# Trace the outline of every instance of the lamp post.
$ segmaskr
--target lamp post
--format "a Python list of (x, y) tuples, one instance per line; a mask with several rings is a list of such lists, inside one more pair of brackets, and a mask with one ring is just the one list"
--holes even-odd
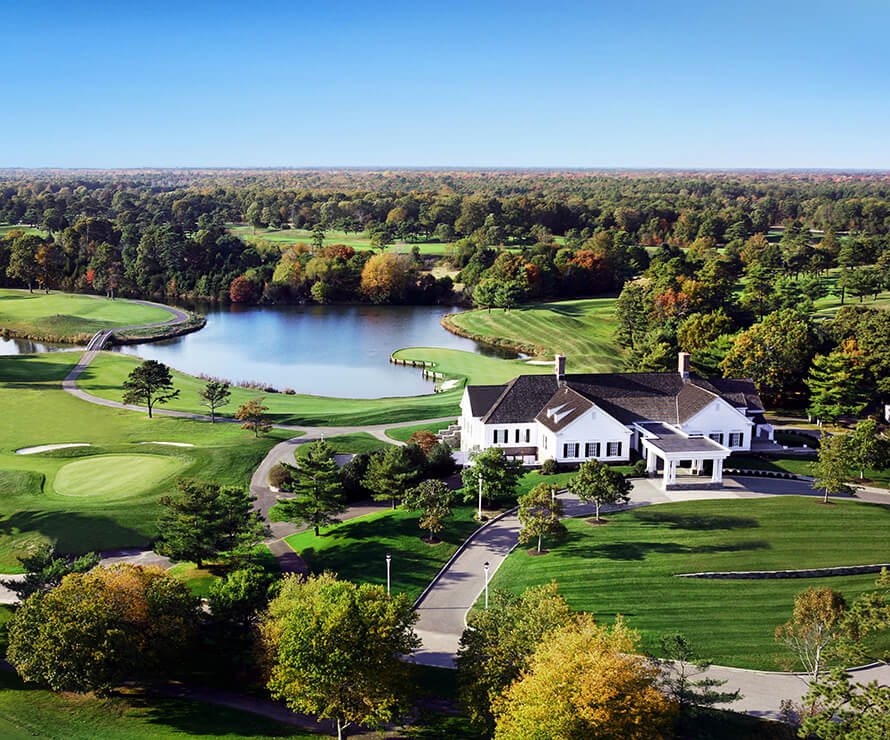
[(390, 595), (391, 589), (391, 580), (390, 576), (391, 570), (391, 554), (387, 552), (386, 557), (386, 568), (387, 590), (387, 595)]
[(481, 471), (478, 476), (478, 519), (481, 523), (482, 519), (482, 505), (483, 483), (483, 477)]
[(488, 610), (489, 602), (489, 563), (487, 560), (484, 564), (485, 590), (485, 609)]

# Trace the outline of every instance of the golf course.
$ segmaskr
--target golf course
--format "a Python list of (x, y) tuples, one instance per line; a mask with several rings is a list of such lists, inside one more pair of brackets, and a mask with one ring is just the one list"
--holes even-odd
[(102, 297), (54, 292), (49, 294), (38, 292), (30, 293), (26, 290), (0, 289), (0, 329), (7, 329), (16, 336), (42, 341), (51, 341), (73, 343), (85, 343), (97, 331), (125, 326), (153, 324), (168, 321), (172, 315), (163, 308), (136, 303), (121, 299), (112, 301)]
[[(0, 572), (19, 572), (18, 557), (42, 542), (54, 542), (60, 551), (71, 553), (148, 545), (155, 535), (160, 496), (175, 491), (175, 479), (181, 476), (210, 480), (223, 484), (246, 485), (253, 471), (273, 444), (294, 434), (274, 431), (258, 439), (233, 424), (218, 424), (159, 416), (149, 420), (145, 414), (88, 404), (62, 391), (61, 382), (81, 355), (77, 351), (0, 357), (0, 401), (4, 422), (0, 428), (0, 523)], [(24, 448), (66, 444), (75, 446), (22, 455), (15, 452)]]
[[(813, 498), (790, 496), (753, 500), (706, 500), (656, 505), (606, 515), (608, 523), (595, 527), (582, 518), (564, 520), (569, 533), (563, 541), (546, 543), (549, 554), (531, 558), (522, 547), (515, 549), (495, 575), (491, 586), (519, 593), (530, 586), (557, 581), (562, 595), (574, 609), (590, 612), (607, 623), (621, 613), (641, 633), (643, 649), (658, 655), (660, 636), (670, 632), (683, 632), (700, 652), (718, 664), (762, 670), (781, 670), (778, 659), (788, 654), (774, 640), (775, 627), (789, 620), (796, 593), (810, 586), (828, 586), (842, 592), (849, 603), (862, 592), (874, 591), (875, 574), (798, 579), (730, 580), (681, 577), (677, 574), (722, 571), (751, 571), (817, 568), (887, 562), (886, 534), (890, 519), (890, 506), (842, 501), (826, 507)], [(890, 635), (884, 634), (884, 649), (890, 645)]]

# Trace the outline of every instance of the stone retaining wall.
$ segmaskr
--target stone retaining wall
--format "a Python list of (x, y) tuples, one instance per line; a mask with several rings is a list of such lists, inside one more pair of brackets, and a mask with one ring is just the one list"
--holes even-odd
[(890, 568), (890, 563), (868, 565), (836, 567), (802, 570), (752, 571), (726, 572), (707, 572), (675, 574), (676, 577), (715, 579), (748, 580), (800, 578), (809, 578), (835, 576), (855, 575), (881, 572), (883, 568)]

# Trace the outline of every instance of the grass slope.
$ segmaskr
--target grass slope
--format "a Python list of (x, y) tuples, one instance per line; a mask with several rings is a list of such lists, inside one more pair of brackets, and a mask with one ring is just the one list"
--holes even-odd
[(12, 672), (2, 671), (0, 675), (0, 735), (7, 740), (15, 740), (38, 737), (71, 740), (97, 740), (125, 738), (129, 740), (150, 740), (172, 738), (253, 738), (286, 737), (302, 740), (308, 740), (320, 737), (255, 714), (191, 700), (159, 698), (134, 691), (104, 699), (90, 695), (60, 694), (26, 685)]
[[(220, 416), (232, 417), (240, 404), (260, 396), (269, 408), (268, 415), (274, 423), (318, 426), (331, 425), (364, 425), (442, 417), (458, 414), (461, 390), (411, 397), (375, 399), (359, 399), (337, 398), (306, 395), (268, 394), (252, 389), (232, 388), (231, 403), (219, 411)], [(99, 397), (120, 401), (123, 394), (122, 385), (129, 372), (141, 362), (138, 358), (105, 351), (97, 357), (78, 379), (79, 387)], [(162, 408), (204, 413), (208, 411), (200, 405), (197, 391), (205, 385), (206, 381), (173, 370), (175, 386), (181, 390), (180, 396)]]
[[(115, 491), (114, 475), (127, 475), (126, 466), (115, 465), (118, 455), (134, 456), (137, 460), (162, 460), (164, 466), (176, 466), (179, 475), (235, 485), (247, 485), (253, 471), (273, 444), (293, 433), (275, 432), (258, 440), (232, 424), (216, 424), (161, 417), (149, 420), (144, 414), (102, 407), (79, 400), (61, 390), (60, 383), (80, 354), (62, 352), (39, 355), (0, 357), (0, 406), (3, 422), (0, 426), (0, 526), (0, 572), (15, 572), (20, 568), (16, 557), (40, 542), (54, 541), (64, 553), (147, 545), (156, 533), (156, 521), (160, 510), (157, 498), (174, 490), (175, 476), (168, 470), (165, 478), (149, 485), (135, 477), (128, 481), (121, 478)], [(55, 491), (56, 478), (62, 472), (62, 486), (72, 473), (79, 492), (91, 492), (89, 479), (79, 475), (81, 462), (103, 467), (110, 454), (113, 468), (103, 470), (97, 495), (64, 496)], [(88, 443), (92, 446), (28, 455), (14, 455), (14, 449), (49, 443)], [(189, 442), (196, 446), (188, 448), (135, 444), (153, 441)]]
[(72, 341), (81, 341), (100, 330), (122, 326), (158, 323), (170, 320), (171, 314), (163, 309), (145, 306), (120, 299), (112, 301), (92, 296), (57, 293), (45, 294), (38, 292), (31, 294), (26, 291), (2, 289), (0, 293), (0, 326), (20, 334), (40, 338), (68, 339)]
[(401, 442), (407, 442), (415, 432), (424, 431), (430, 431), (437, 434), (447, 428), (449, 424), (458, 420), (453, 419), (443, 422), (438, 422), (401, 427), (386, 430), (386, 436)]
[(570, 372), (607, 372), (619, 369), (622, 352), (614, 340), (613, 335), (616, 324), (614, 316), (615, 298), (596, 298), (527, 305), (510, 310), (476, 310), (449, 316), (451, 321), (469, 334), (503, 340), (518, 344), (531, 344), (544, 349), (546, 354), (561, 353), (567, 357), (567, 367)]
[(419, 539), (426, 534), (418, 527), (419, 513), (396, 509), (376, 513), (322, 530), (322, 534), (317, 537), (310, 531), (289, 536), (285, 540), (306, 562), (312, 572), (333, 571), (343, 578), (360, 583), (386, 584), (385, 555), (392, 554), (392, 589), (394, 593), (405, 593), (415, 600), (458, 547), (479, 526), (472, 518), (474, 510), (469, 505), (455, 508), (455, 516), (441, 535), (442, 542), (436, 545), (428, 545)]
[[(815, 456), (763, 456), (751, 454), (734, 454), (725, 462), (726, 467), (736, 467), (741, 469), (786, 472), (804, 476), (812, 476)], [(854, 471), (854, 476), (852, 483), (886, 488), (890, 488), (890, 468), (882, 470), (869, 469), (863, 470), (865, 477), (861, 481), (858, 477), (858, 471)]]
[[(446, 375), (450, 379), (465, 379), (472, 384), (501, 384), (521, 374), (542, 374), (552, 372), (552, 365), (543, 365), (529, 364), (522, 359), (505, 360), (460, 350), (423, 347), (399, 349), (393, 355), (398, 359), (430, 362), (435, 364), (435, 370)], [(439, 396), (453, 391), (447, 391)]]
[(497, 573), (492, 585), (520, 593), (526, 587), (558, 580), (561, 592), (574, 609), (592, 612), (606, 622), (621, 614), (642, 634), (644, 649), (657, 655), (659, 635), (672, 631), (684, 632), (702, 654), (717, 663), (755, 669), (778, 670), (776, 659), (785, 653), (773, 640), (775, 627), (789, 619), (795, 595), (810, 586), (829, 586), (843, 592), (848, 600), (874, 588), (875, 575), (824, 578), (741, 581), (676, 578), (673, 574), (705, 571), (791, 569), (877, 563), (887, 560), (886, 540), (890, 519), (890, 507), (853, 502), (822, 506), (814, 498), (778, 497), (769, 499), (697, 501), (659, 505), (608, 515), (608, 525), (595, 527), (580, 519), (566, 520), (569, 536), (544, 557), (529, 557), (523, 549), (514, 550)]

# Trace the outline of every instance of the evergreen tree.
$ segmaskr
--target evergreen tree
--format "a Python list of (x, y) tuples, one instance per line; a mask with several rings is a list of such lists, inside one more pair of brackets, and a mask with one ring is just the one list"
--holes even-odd
[(335, 460), (333, 447), (326, 442), (319, 440), (308, 445), (306, 456), (295, 456), (296, 466), (282, 462), (282, 467), (291, 473), (293, 498), (280, 501), (277, 509), (284, 519), (298, 525), (304, 524), (314, 529), (315, 536), (319, 536), (319, 527), (340, 523), (337, 516), (345, 511), (347, 507), (343, 494), (339, 471)]
[(199, 390), (198, 393), (201, 399), (200, 404), (209, 407), (211, 416), (211, 423), (215, 423), (215, 413), (218, 408), (228, 404), (230, 395), (229, 384), (221, 381), (210, 380), (204, 388)]
[(855, 348), (855, 340), (851, 340), (842, 348), (834, 351), (827, 355), (817, 355), (814, 359), (807, 382), (811, 395), (808, 413), (819, 419), (834, 422), (842, 415), (856, 416), (864, 409), (868, 398), (865, 389), (865, 374), (859, 352)]
[(417, 479), (418, 473), (418, 468), (411, 458), (411, 452), (407, 446), (392, 446), (381, 455), (374, 455), (370, 460), (363, 481), (363, 485), (373, 492), (372, 497), (375, 501), (391, 500), (394, 509), (396, 500), (403, 497), (405, 493)]
[(140, 365), (133, 369), (123, 384), (125, 391), (122, 399), (124, 404), (133, 404), (144, 403), (148, 410), (148, 416), (152, 419), (152, 410), (154, 405), (164, 403), (177, 397), (181, 391), (173, 388), (172, 374), (167, 366), (154, 360), (146, 360)]

